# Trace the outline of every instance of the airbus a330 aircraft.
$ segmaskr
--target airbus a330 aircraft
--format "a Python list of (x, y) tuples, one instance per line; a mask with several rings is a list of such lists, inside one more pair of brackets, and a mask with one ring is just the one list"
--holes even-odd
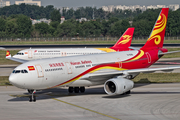
[(9, 51), (7, 51), (6, 56), (6, 58), (11, 60), (24, 63), (25, 62), (32, 60), (46, 58), (48, 58), (60, 57), (67, 56), (82, 55), (93, 54), (104, 53), (120, 51), (124, 51), (132, 49), (133, 48), (129, 48), (131, 44), (132, 39), (134, 31), (134, 28), (128, 28), (125, 33), (124, 33), (113, 47), (107, 48), (69, 48), (63, 48), (45, 49), (27, 49), (19, 51), (17, 54), (12, 57)]
[(49, 88), (53, 88), (58, 86), (62, 86), (69, 87), (69, 93), (75, 92), (76, 93), (80, 92), (84, 92), (86, 86), (91, 86), (100, 85), (104, 84), (104, 89), (106, 93), (110, 95), (121, 94), (125, 93), (129, 94), (131, 89), (133, 89), (134, 82), (129, 79), (135, 78), (139, 73), (147, 72), (162, 71), (169, 71), (175, 69), (179, 69), (180, 66), (173, 67), (157, 68), (147, 68), (154, 63), (165, 54), (168, 54), (167, 49), (163, 48), (163, 44), (165, 31), (166, 27), (168, 12), (169, 8), (163, 8), (157, 20), (150, 36), (148, 40), (144, 46), (139, 50), (124, 51), (120, 52), (115, 52), (103, 54), (98, 54), (82, 56), (83, 55), (77, 56), (63, 57), (47, 59), (36, 60), (27, 62), (20, 65), (14, 69), (9, 78), (10, 83), (18, 87), (23, 89), (27, 89), (32, 95), (30, 98), (30, 102), (33, 101), (37, 101), (33, 94), (37, 90), (41, 90)]

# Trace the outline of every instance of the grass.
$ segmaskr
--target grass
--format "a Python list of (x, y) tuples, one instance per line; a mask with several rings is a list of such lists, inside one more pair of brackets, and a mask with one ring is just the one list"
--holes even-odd
[(132, 80), (136, 83), (176, 83), (180, 82), (180, 74), (178, 73), (154, 73), (146, 74), (148, 73), (144, 74), (146, 73), (142, 73), (140, 74)]
[[(5, 58), (6, 56), (6, 50), (0, 50), (0, 65), (9, 65), (16, 64), (20, 64), (20, 63), (10, 60), (9, 60)], [(11, 55), (15, 55), (19, 50), (10, 50)]]
[(95, 41), (91, 40), (93, 41), (14, 41), (0, 42), (1, 45), (62, 45), (66, 44), (64, 45), (69, 44), (77, 45), (82, 44), (114, 44), (117, 42), (115, 41)]
[(8, 76), (0, 76), (0, 86), (10, 86), (11, 85), (8, 79), (10, 77)]
[[(180, 74), (178, 73), (154, 73), (146, 74), (142, 73), (140, 74), (134, 79), (132, 80), (136, 83), (179, 83), (180, 81)], [(12, 85), (10, 84), (8, 78), (10, 77), (6, 76), (0, 76), (0, 86), (8, 86)]]
[[(52, 41), (53, 40), (49, 41), (48, 40), (32, 41), (34, 40), (30, 41), (31, 40), (25, 41), (8, 41), (10, 40), (6, 41), (0, 41), (0, 45), (50, 45), (65, 44), (73, 44), (77, 45), (82, 44), (114, 44), (116, 43), (118, 39), (114, 40), (96, 40), (89, 39), (85, 40), (63, 40), (65, 41), (60, 40), (56, 41), (58, 40)], [(138, 43), (145, 44), (147, 40), (132, 40), (132, 43), (135, 43), (133, 44)], [(165, 40), (164, 43), (180, 43), (180, 40)]]

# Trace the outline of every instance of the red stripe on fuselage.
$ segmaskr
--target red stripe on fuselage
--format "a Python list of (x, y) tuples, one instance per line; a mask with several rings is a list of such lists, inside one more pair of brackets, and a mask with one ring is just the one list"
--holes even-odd
[[(140, 53), (140, 52), (134, 57), (125, 61), (122, 61), (122, 69), (132, 69), (147, 68), (153, 64), (159, 59), (157, 53), (158, 55), (158, 48), (157, 50), (149, 51), (149, 55), (150, 54), (152, 58), (150, 59), (152, 59), (151, 63), (148, 63), (148, 60), (146, 54), (145, 54), (140, 58), (138, 60), (130, 61), (129, 60), (133, 59), (139, 55)], [(65, 82), (55, 86), (53, 87), (57, 87), (71, 82), (80, 77), (82, 77), (82, 76), (95, 70), (103, 67), (110, 67), (119, 68), (119, 62), (113, 62), (115, 63), (110, 63), (102, 64), (95, 66), (89, 69), (75, 77)]]

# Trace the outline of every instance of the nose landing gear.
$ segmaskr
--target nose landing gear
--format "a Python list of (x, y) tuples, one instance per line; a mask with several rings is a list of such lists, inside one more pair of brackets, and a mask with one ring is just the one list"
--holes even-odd
[(36, 90), (28, 90), (29, 94), (31, 94), (31, 96), (29, 96), (29, 102), (36, 102), (36, 96), (34, 96), (34, 92), (35, 94)]

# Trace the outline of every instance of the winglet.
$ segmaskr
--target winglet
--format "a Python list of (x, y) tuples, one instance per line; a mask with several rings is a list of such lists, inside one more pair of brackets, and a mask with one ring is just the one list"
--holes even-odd
[(9, 51), (6, 52), (6, 58), (8, 58), (6, 59), (11, 58), (11, 55)]
[(120, 48), (125, 50), (130, 48), (128, 47), (130, 47), (133, 36), (134, 30), (136, 28), (128, 28), (124, 33), (113, 47), (110, 48), (113, 49), (119, 49)]
[(154, 47), (158, 48), (162, 48), (163, 47), (164, 37), (165, 34), (167, 21), (169, 8), (162, 8), (161, 13), (160, 11), (159, 17), (158, 17), (153, 29), (152, 30), (152, 31), (146, 43), (141, 49), (142, 50), (148, 49), (153, 47), (154, 49)]

